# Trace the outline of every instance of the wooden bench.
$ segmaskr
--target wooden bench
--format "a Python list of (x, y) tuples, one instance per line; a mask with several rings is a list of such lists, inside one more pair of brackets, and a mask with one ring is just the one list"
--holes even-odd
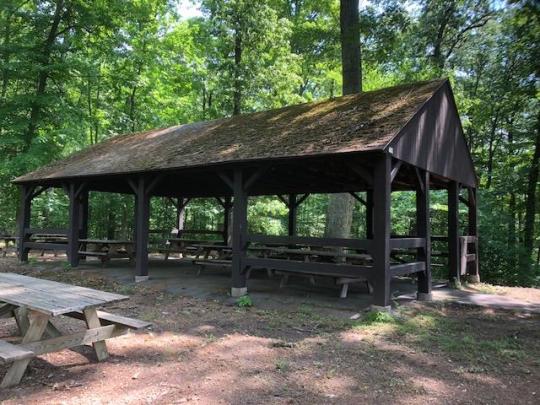
[[(283, 268), (276, 268), (275, 274), (282, 277), (280, 287), (286, 286), (290, 275), (308, 278), (311, 284), (315, 286), (315, 276), (322, 276), (334, 278), (336, 285), (341, 285), (340, 298), (346, 298), (348, 292), (349, 284), (358, 282), (365, 283), (369, 292), (371, 293), (372, 288), (367, 279), (362, 276), (355, 276), (353, 272), (348, 269), (355, 265), (367, 265), (371, 260), (371, 256), (366, 254), (350, 253), (339, 250), (333, 249), (324, 250), (320, 248), (316, 249), (305, 247), (298, 248), (282, 247), (255, 246), (247, 251), (261, 253), (268, 263), (274, 262), (285, 261), (289, 262), (291, 269)], [(315, 264), (318, 268), (314, 270), (303, 268), (310, 263)], [(331, 267), (337, 271), (325, 271), (325, 264)], [(273, 268), (267, 268), (268, 272)], [(297, 263), (296, 267), (293, 263)]]
[[(118, 325), (130, 329), (138, 330), (147, 328), (147, 327), (151, 326), (151, 323), (137, 319), (127, 317), (120, 315), (107, 312), (99, 310), (97, 310), (97, 315), (102, 324), (107, 325)], [(65, 315), (76, 319), (84, 320), (84, 313), (81, 311), (74, 311)]]
[(34, 353), (21, 347), (22, 346), (12, 344), (8, 342), (0, 340), (0, 362), (5, 363), (13, 362), (19, 360), (26, 359), (34, 357)]

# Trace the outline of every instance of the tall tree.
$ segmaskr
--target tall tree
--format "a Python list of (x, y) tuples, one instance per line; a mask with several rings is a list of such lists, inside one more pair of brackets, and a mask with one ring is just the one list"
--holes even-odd
[[(360, 41), (359, 12), (359, 0), (340, 0), (340, 9), (341, 45), (342, 75), (342, 90), (344, 95), (362, 92), (361, 56)], [(350, 234), (352, 222), (352, 216), (355, 200), (349, 193), (340, 193), (338, 194), (332, 194), (329, 199), (326, 224), (326, 236), (330, 237), (347, 238)]]

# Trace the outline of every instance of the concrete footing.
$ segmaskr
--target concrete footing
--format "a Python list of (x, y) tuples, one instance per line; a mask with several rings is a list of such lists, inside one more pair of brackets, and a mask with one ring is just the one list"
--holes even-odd
[(387, 306), (371, 305), (369, 308), (370, 311), (375, 312), (386, 312), (391, 313), (392, 309), (391, 306)]
[(231, 290), (231, 297), (237, 298), (242, 296), (247, 295), (247, 287), (243, 287), (239, 288), (235, 287), (232, 287)]
[(450, 288), (457, 289), (461, 289), (462, 287), (461, 281), (459, 279), (453, 278), (454, 279), (449, 280), (448, 285)]
[(477, 284), (481, 282), (480, 280), (480, 276), (478, 275), (468, 275), (467, 278), (467, 282), (471, 284)]
[(135, 276), (135, 282), (137, 283), (147, 281), (149, 280), (149, 276)]
[(426, 293), (418, 292), (417, 295), (417, 300), (420, 301), (432, 301), (432, 293)]

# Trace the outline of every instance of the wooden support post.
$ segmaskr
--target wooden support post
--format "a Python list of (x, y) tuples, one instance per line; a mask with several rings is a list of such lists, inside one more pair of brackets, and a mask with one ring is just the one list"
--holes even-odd
[(368, 239), (372, 239), (373, 237), (373, 190), (367, 190), (366, 195), (366, 238)]
[(418, 281), (417, 300), (429, 301), (432, 299), (431, 290), (431, 240), (430, 217), (429, 174), (427, 171), (420, 171), (416, 192), (416, 219), (417, 237), (421, 238), (425, 238), (425, 247), (418, 249), (417, 261), (425, 261), (425, 271), (418, 272)]
[(288, 236), (295, 236), (297, 229), (297, 194), (289, 194), (288, 203), (289, 212), (288, 215)]
[(135, 219), (136, 227), (135, 251), (136, 257), (135, 282), (148, 280), (148, 241), (149, 227), (150, 205), (150, 197), (147, 191), (147, 182), (145, 178), (141, 176), (137, 181), (136, 194), (136, 221)]
[(388, 308), (390, 305), (390, 283), (391, 279), (390, 268), (390, 232), (391, 184), (391, 157), (386, 154), (377, 160), (374, 172), (373, 207), (373, 211), (374, 217), (372, 253), (374, 264), (373, 268), (374, 296), (373, 302), (376, 307)]
[(473, 252), (476, 256), (474, 261), (468, 262), (467, 267), (468, 281), (472, 283), (480, 283), (479, 266), (479, 252), (478, 229), (478, 199), (476, 188), (468, 187), (468, 199), (469, 203), (468, 210), (468, 231), (469, 235), (477, 237), (474, 243)]
[(69, 263), (71, 267), (77, 267), (79, 263), (79, 244), (81, 220), (81, 213), (80, 215), (81, 207), (79, 185), (75, 183), (70, 183), (67, 188), (69, 200), (69, 218), (68, 239), (67, 254)]
[[(101, 327), (101, 323), (99, 317), (98, 317), (96, 308), (86, 308), (84, 312), (85, 321), (88, 329), (95, 329)], [(106, 360), (109, 356), (105, 340), (97, 341), (92, 343), (98, 361)]]
[(459, 184), (455, 181), (450, 181), (448, 185), (448, 271), (449, 285), (456, 287), (460, 286), (460, 267), (459, 236)]
[(20, 262), (28, 262), (28, 257), (29, 249), (25, 247), (27, 239), (26, 229), (30, 227), (31, 209), (32, 196), (35, 188), (34, 186), (22, 185), (20, 188), (21, 197), (20, 200), (20, 209), (18, 219), (18, 234), (19, 238), (18, 243), (18, 254)]
[(246, 254), (247, 218), (247, 204), (248, 200), (247, 193), (244, 187), (243, 173), (239, 168), (234, 171), (233, 184), (234, 190), (233, 219), (232, 250), (232, 283), (231, 296), (238, 297), (247, 294), (247, 284), (244, 270)]

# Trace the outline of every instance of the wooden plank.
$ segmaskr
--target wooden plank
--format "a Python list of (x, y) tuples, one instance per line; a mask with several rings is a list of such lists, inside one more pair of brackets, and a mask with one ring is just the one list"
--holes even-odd
[(108, 325), (90, 329), (84, 330), (73, 334), (60, 336), (53, 338), (25, 344), (20, 346), (22, 348), (27, 350), (36, 355), (38, 355), (55, 352), (62, 350), (93, 343), (105, 340), (111, 338), (123, 335), (127, 332), (127, 328), (120, 327), (113, 325)]
[(304, 245), (324, 247), (326, 246), (331, 247), (344, 247), (356, 249), (370, 250), (371, 246), (371, 241), (369, 240), (337, 238), (321, 238), (311, 237), (289, 236), (278, 236), (254, 234), (248, 234), (246, 240), (249, 242), (264, 244), (291, 245), (299, 244), (300, 245)]
[(89, 256), (101, 256), (101, 257), (105, 256), (109, 255), (107, 254), (109, 253), (96, 251), (97, 252), (89, 251), (80, 251), (76, 252), (80, 255)]
[(29, 242), (25, 241), (24, 244), (24, 248), (26, 249), (47, 250), (66, 250), (68, 245), (66, 244), (68, 243), (57, 243), (35, 242)]
[(390, 238), (390, 249), (397, 249), (418, 248), (425, 247), (426, 239), (422, 237), (413, 237), (409, 238)]
[(25, 233), (28, 235), (35, 235), (33, 234), (42, 235), (51, 235), (66, 236), (68, 232), (68, 230), (63, 228), (44, 228), (40, 229), (34, 228), (25, 228)]
[(63, 313), (77, 310), (81, 310), (88, 305), (86, 304), (76, 303), (72, 302), (60, 301), (54, 298), (49, 294), (40, 293), (35, 290), (30, 289), (20, 286), (14, 286), (11, 284), (0, 283), (0, 300), (18, 306), (22, 305), (28, 307), (29, 309), (53, 316), (59, 315)]
[(425, 262), (412, 262), (408, 263), (393, 265), (390, 266), (390, 271), (393, 276), (400, 275), (404, 275), (424, 271), (426, 270)]
[(0, 359), (3, 363), (28, 358), (34, 357), (34, 353), (30, 350), (24, 348), (18, 345), (16, 345), (0, 340)]
[(245, 259), (246, 265), (254, 267), (268, 268), (272, 269), (292, 272), (324, 275), (340, 277), (369, 277), (372, 272), (372, 266), (366, 266), (343, 264), (312, 262), (304, 262), (287, 260), (264, 258), (251, 258), (249, 257)]
[(26, 286), (31, 286), (39, 290), (47, 292), (53, 291), (64, 290), (70, 293), (84, 297), (91, 298), (102, 301), (106, 303), (129, 299), (128, 296), (93, 289), (54, 281), (45, 279), (40, 279), (13, 273), (0, 273), (0, 281), (8, 282), (12, 282)]
[[(87, 308), (83, 311), (84, 313), (85, 319), (88, 329), (100, 328), (101, 324), (95, 308)], [(109, 356), (105, 340), (97, 340), (92, 343), (98, 361), (102, 361), (108, 358)]]
[[(102, 324), (107, 325), (115, 325), (125, 327), (131, 329), (143, 329), (153, 325), (149, 322), (140, 320), (106, 312), (104, 311), (97, 310), (97, 314)], [(85, 320), (83, 312), (79, 311), (65, 314), (65, 316), (71, 317), (76, 319)]]
[[(34, 342), (40, 340), (44, 332), (49, 320), (49, 316), (40, 313), (32, 312), (30, 314), (30, 326), (22, 341), (23, 344)], [(19, 383), (30, 361), (29, 357), (24, 359), (18, 360), (13, 363), (5, 375), (0, 386), (0, 388), (6, 388), (15, 385)]]

